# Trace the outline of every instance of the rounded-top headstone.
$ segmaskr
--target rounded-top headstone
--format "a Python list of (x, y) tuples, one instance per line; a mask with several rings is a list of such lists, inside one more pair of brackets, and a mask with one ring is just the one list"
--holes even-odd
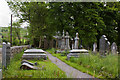
[(3, 45), (7, 43), (3, 42)]

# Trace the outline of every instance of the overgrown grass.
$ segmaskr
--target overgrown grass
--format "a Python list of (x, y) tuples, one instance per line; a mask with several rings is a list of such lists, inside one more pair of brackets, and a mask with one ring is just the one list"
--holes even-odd
[(88, 55), (83, 55), (81, 54), (79, 58), (71, 58), (69, 61), (65, 59), (68, 57), (64, 56), (61, 56), (60, 52), (59, 54), (53, 54), (52, 52), (52, 55), (58, 58), (66, 63), (71, 66), (81, 71), (89, 74), (95, 76), (93, 77), (102, 78), (114, 78), (118, 76), (118, 55), (110, 55), (112, 54), (105, 56), (107, 57), (102, 57), (99, 55), (94, 55), (91, 53)]
[(36, 66), (42, 68), (43, 67), (42, 71), (41, 69), (39, 70), (22, 70), (20, 69), (21, 63), (21, 56), (24, 54), (22, 53), (19, 54), (16, 54), (13, 59), (12, 59), (10, 64), (7, 69), (6, 68), (3, 72), (3, 78), (66, 78), (66, 74), (62, 71), (54, 64), (48, 59), (49, 60), (28, 60), (33, 63), (36, 62), (38, 63), (38, 66)]

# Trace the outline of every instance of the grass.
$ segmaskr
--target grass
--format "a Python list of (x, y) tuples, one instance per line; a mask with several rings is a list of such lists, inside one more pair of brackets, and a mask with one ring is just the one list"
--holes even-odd
[(4, 69), (3, 74), (3, 78), (66, 78), (66, 76), (65, 72), (64, 72), (61, 70), (54, 64), (48, 59), (49, 60), (28, 60), (33, 63), (36, 62), (38, 63), (38, 66), (36, 66), (41, 68), (42, 67), (44, 68), (41, 70), (22, 70), (20, 69), (21, 63), (21, 57), (23, 53), (19, 53), (21, 54), (16, 54), (13, 59), (12, 59), (10, 64), (7, 69)]
[(0, 45), (0, 48), (2, 48), (2, 45)]
[[(114, 78), (118, 76), (118, 56), (116, 55), (108, 55), (105, 57), (101, 57), (98, 55), (94, 55), (91, 53), (90, 52), (89, 56), (82, 55), (81, 54), (79, 58), (71, 58), (69, 61), (65, 59), (68, 57), (64, 56), (61, 56), (60, 52), (59, 54), (54, 54), (52, 51), (52, 55), (58, 58), (69, 65), (81, 71), (89, 74), (97, 78)], [(48, 52), (50, 52), (53, 50), (48, 50)]]

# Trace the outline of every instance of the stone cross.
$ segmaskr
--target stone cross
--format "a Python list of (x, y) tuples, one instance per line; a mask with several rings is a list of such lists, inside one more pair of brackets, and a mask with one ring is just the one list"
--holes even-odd
[(3, 42), (2, 53), (2, 68), (6, 68), (7, 67), (6, 64), (6, 44), (7, 43)]
[(104, 54), (106, 50), (106, 41), (107, 39), (105, 35), (102, 35), (101, 39), (100, 37), (99, 46), (99, 50), (100, 54)]
[(65, 38), (66, 42), (66, 47), (65, 45), (66, 49), (66, 50), (70, 50), (69, 41), (69, 35), (67, 31), (66, 34)]
[(94, 43), (93, 46), (93, 52), (96, 52), (97, 51), (96, 47), (97, 49), (97, 43)]
[(75, 41), (75, 45), (74, 48), (77, 49), (78, 49), (78, 47), (79, 41), (78, 43), (79, 40), (78, 33), (76, 33)]
[(63, 31), (62, 39), (61, 46), (61, 50), (64, 50), (65, 48), (65, 41), (64, 30)]
[(115, 42), (113, 42), (111, 46), (111, 52), (112, 54), (116, 54), (117, 52), (117, 46)]

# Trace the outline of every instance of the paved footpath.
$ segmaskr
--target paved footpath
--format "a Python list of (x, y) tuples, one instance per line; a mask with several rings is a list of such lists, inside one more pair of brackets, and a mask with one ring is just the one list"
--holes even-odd
[(57, 58), (51, 55), (50, 53), (46, 52), (49, 59), (55, 64), (62, 70), (65, 72), (66, 72), (67, 77), (70, 78), (94, 78), (94, 77), (85, 73), (81, 72), (78, 70), (68, 65)]

